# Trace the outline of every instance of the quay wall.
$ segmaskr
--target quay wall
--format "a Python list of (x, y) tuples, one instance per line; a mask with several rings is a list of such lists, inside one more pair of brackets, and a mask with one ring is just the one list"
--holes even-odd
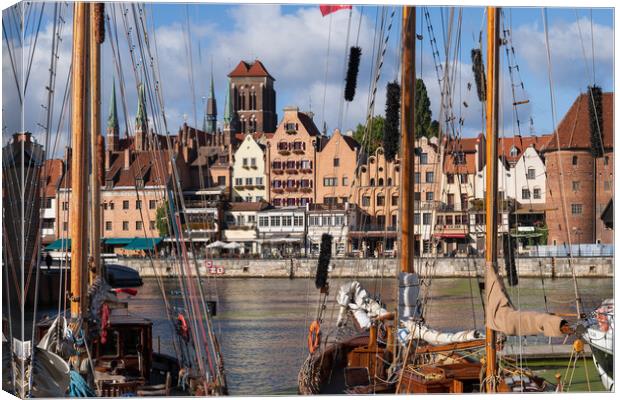
[[(198, 259), (200, 274), (228, 278), (288, 278), (292, 274), (296, 277), (314, 277), (318, 259), (216, 259), (210, 260)], [(520, 277), (553, 277), (571, 277), (573, 266), (577, 277), (613, 277), (613, 257), (585, 257), (573, 258), (572, 267), (570, 258), (521, 258), (517, 260), (517, 268)], [(397, 259), (332, 259), (330, 267), (330, 277), (358, 278), (394, 277), (398, 266)], [(429, 260), (426, 267), (416, 259), (416, 270), (421, 271), (432, 270), (433, 277), (467, 277), (476, 275), (483, 276), (484, 258), (438, 258)], [(178, 263), (174, 265), (172, 260), (141, 259), (119, 259), (119, 264), (128, 266), (138, 271), (142, 277), (168, 276), (174, 278), (180, 269)], [(190, 259), (190, 273), (190, 277), (195, 275), (194, 262)], [(500, 272), (504, 271), (503, 260), (499, 260)], [(206, 268), (209, 261), (213, 267)]]

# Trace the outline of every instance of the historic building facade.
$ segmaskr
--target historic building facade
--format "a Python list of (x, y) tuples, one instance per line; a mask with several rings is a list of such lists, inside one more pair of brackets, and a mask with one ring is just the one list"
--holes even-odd
[(268, 141), (267, 150), (267, 160), (266, 171), (269, 184), (269, 201), (275, 206), (303, 206), (316, 201), (316, 179), (317, 149), (322, 138), (310, 115), (299, 111), (298, 107), (285, 107), (282, 121), (277, 128), (272, 138)]
[(231, 130), (236, 133), (274, 132), (277, 124), (276, 103), (276, 93), (274, 87), (275, 80), (259, 60), (251, 62), (242, 61), (227, 75), (230, 79), (229, 95), (232, 107), (230, 118)]
[(548, 243), (554, 245), (562, 245), (586, 243), (613, 243), (613, 230), (605, 227), (600, 217), (613, 195), (613, 158), (613, 119), (614, 93), (602, 93), (602, 123), (600, 133), (604, 149), (604, 155), (594, 158), (591, 152), (590, 99), (589, 93), (579, 95), (556, 129), (557, 136), (550, 139), (547, 145), (541, 149), (545, 160), (547, 179), (546, 202), (547, 206), (546, 217), (548, 228)]
[(316, 202), (329, 205), (342, 204), (349, 202), (357, 164), (366, 160), (360, 159), (361, 146), (350, 135), (343, 135), (337, 128), (324, 146), (319, 151), (317, 157), (317, 163)]
[(233, 191), (232, 197), (235, 202), (259, 202), (267, 199), (267, 180), (265, 172), (265, 152), (266, 146), (260, 144), (256, 142), (251, 134), (247, 134), (237, 149), (234, 155), (232, 179)]

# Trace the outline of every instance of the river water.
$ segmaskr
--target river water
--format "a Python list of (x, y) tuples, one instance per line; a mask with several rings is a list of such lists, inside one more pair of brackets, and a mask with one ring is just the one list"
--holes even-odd
[[(297, 373), (307, 354), (306, 340), (307, 326), (317, 313), (318, 295), (313, 279), (229, 279), (210, 280), (208, 286), (211, 292), (217, 292), (217, 314), (214, 318), (214, 326), (222, 349), (230, 395), (296, 394)], [(434, 328), (448, 330), (483, 328), (483, 315), (477, 281), (473, 279), (434, 279), (427, 297), (427, 322)], [(515, 306), (530, 310), (545, 310), (545, 294), (547, 299), (547, 309), (551, 312), (575, 312), (573, 284), (571, 279), (545, 279), (521, 278), (518, 287), (508, 289)], [(161, 293), (155, 279), (147, 279), (136, 297), (130, 301), (129, 312), (151, 319), (154, 323), (153, 338), (157, 349), (158, 337), (161, 352), (174, 354), (171, 342), (172, 328), (166, 319)], [(613, 279), (608, 278), (579, 279), (579, 290), (585, 310), (594, 310), (605, 298), (613, 297)], [(381, 299), (390, 307), (394, 307), (397, 287), (395, 280), (385, 278), (381, 280), (361, 280), (362, 285), (372, 294), (381, 294)], [(335, 320), (338, 310), (334, 302), (338, 286), (348, 280), (330, 279), (331, 291), (325, 312), (326, 320)], [(178, 297), (176, 280), (168, 280), (165, 285), (171, 298)], [(326, 321), (322, 331), (329, 333), (334, 331)], [(538, 338), (528, 338), (531, 344)]]

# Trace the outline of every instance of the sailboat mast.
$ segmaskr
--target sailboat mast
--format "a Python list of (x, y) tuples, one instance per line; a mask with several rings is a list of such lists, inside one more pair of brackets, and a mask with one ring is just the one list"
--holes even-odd
[(71, 111), (72, 154), (71, 163), (71, 190), (70, 215), (71, 249), (71, 300), (70, 305), (72, 319), (76, 319), (83, 315), (86, 305), (84, 299), (86, 285), (85, 274), (87, 263), (86, 255), (87, 217), (86, 211), (87, 205), (87, 142), (86, 138), (87, 123), (84, 117), (87, 104), (86, 86), (88, 54), (87, 47), (87, 28), (89, 4), (84, 2), (75, 2), (74, 6), (73, 39), (71, 97), (72, 104)]
[[(487, 274), (490, 269), (497, 269), (497, 225), (498, 205), (497, 186), (498, 182), (497, 173), (497, 148), (498, 144), (497, 133), (498, 128), (499, 76), (499, 8), (493, 7), (487, 7), (487, 75), (486, 98), (486, 197), (486, 234), (485, 257)], [(497, 370), (496, 347), (496, 338), (495, 331), (488, 326), (492, 317), (488, 306), (486, 313), (486, 362), (487, 392), (495, 391), (494, 379)]]
[(92, 260), (89, 271), (91, 283), (100, 273), (100, 242), (101, 234), (100, 229), (101, 223), (100, 190), (102, 169), (101, 165), (102, 137), (100, 133), (101, 120), (100, 113), (101, 104), (100, 97), (100, 45), (103, 41), (103, 3), (93, 3), (90, 7), (89, 45), (90, 55), (90, 140), (91, 162), (90, 189), (90, 256)]
[(414, 104), (415, 100), (415, 41), (416, 11), (415, 7), (404, 6), (402, 16), (402, 44), (401, 77), (402, 88), (401, 109), (401, 173), (401, 256), (400, 260), (402, 273), (414, 273), (414, 255), (415, 247), (414, 220), (412, 215), (414, 208), (414, 182), (415, 116)]

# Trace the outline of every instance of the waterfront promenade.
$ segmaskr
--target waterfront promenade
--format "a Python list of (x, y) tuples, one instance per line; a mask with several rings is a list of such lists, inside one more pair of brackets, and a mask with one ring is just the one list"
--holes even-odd
[[(314, 276), (318, 260), (311, 258), (275, 259), (202, 259), (197, 259), (201, 275), (225, 278), (282, 278)], [(577, 257), (572, 259), (564, 257), (555, 258), (551, 257), (541, 258), (526, 257), (517, 259), (518, 274), (522, 277), (571, 277), (573, 267), (577, 277), (613, 277), (613, 257)], [(382, 259), (337, 258), (330, 261), (330, 275), (336, 277), (350, 278), (395, 277), (398, 264), (396, 258)], [(483, 275), (484, 262), (483, 258), (430, 258), (416, 260), (415, 266), (418, 271), (430, 271), (434, 277), (467, 277)], [(139, 272), (142, 277), (167, 276), (174, 277), (179, 269), (178, 261), (168, 259), (127, 258), (119, 258), (118, 263), (132, 268)], [(503, 260), (499, 260), (500, 271), (503, 271)], [(192, 266), (194, 261), (190, 259)]]

